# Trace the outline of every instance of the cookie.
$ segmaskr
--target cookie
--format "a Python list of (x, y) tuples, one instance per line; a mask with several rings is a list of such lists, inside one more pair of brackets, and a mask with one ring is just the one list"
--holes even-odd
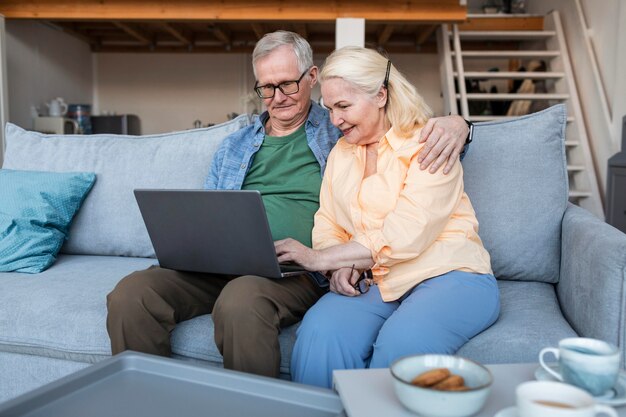
[(411, 382), (414, 385), (422, 387), (430, 387), (439, 383), (443, 381), (451, 375), (449, 370), (446, 368), (436, 368), (423, 373), (414, 378)]

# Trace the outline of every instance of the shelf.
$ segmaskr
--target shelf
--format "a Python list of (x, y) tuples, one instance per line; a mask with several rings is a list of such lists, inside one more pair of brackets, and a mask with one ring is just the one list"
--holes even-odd
[(571, 199), (575, 199), (586, 198), (591, 197), (591, 193), (587, 191), (569, 191), (569, 198)]

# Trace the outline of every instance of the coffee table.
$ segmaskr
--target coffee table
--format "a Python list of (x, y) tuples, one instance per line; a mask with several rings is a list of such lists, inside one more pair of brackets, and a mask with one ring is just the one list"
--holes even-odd
[(285, 381), (216, 368), (196, 365), (188, 362), (132, 352), (125, 352), (9, 401), (0, 405), (0, 416), (28, 416), (101, 417), (148, 416), (152, 417), (193, 416), (262, 416), (293, 416), (318, 417), (345, 416), (340, 398), (331, 390), (312, 387)]
[[(389, 417), (413, 417), (417, 415), (404, 408), (397, 398), (393, 389), (392, 377), (388, 369), (369, 369), (367, 370), (351, 370), (337, 371), (333, 373), (335, 389), (338, 391), (344, 405), (348, 417), (384, 416)], [(502, 409), (515, 405), (515, 388), (522, 382), (534, 380), (534, 374), (539, 364), (514, 364), (486, 365), (495, 377), (491, 393), (484, 407), (475, 417), (492, 417)], [(626, 417), (626, 406), (616, 407), (620, 417)]]

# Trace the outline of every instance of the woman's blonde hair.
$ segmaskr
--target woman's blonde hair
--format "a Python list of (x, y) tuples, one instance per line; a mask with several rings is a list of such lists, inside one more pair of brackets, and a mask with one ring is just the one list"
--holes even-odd
[[(335, 51), (327, 57), (320, 75), (320, 82), (333, 78), (340, 78), (352, 84), (360, 91), (372, 97), (377, 95), (384, 83), (389, 60), (374, 50), (360, 47), (346, 46)], [(419, 125), (423, 125), (432, 115), (432, 111), (414, 87), (392, 64), (388, 79), (387, 92), (386, 117), (398, 136), (407, 137), (412, 135)]]

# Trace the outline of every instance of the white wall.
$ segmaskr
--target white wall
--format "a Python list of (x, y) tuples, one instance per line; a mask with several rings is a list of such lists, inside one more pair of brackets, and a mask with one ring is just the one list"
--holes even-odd
[[(626, 113), (626, 20), (626, 1), (619, 1), (619, 14), (618, 27), (615, 33), (618, 39), (616, 47), (617, 54), (615, 60), (615, 84), (612, 92), (613, 128), (615, 135), (616, 150), (621, 147), (622, 127), (622, 120)], [(622, 150), (626, 151), (626, 148)]]
[(438, 54), (391, 54), (390, 58), (394, 64), (418, 90), (418, 92), (425, 100), (429, 104), (435, 115), (439, 116), (443, 115), (444, 109), (439, 70)]
[(610, 110), (614, 107), (615, 97), (612, 93), (615, 89), (617, 72), (616, 69), (616, 64), (618, 56), (618, 44), (619, 22), (620, 16), (619, 11), (621, 0), (602, 0), (602, 2), (590, 0), (580, 0), (582, 11), (588, 27), (593, 50), (598, 61), (603, 64), (599, 68), (605, 92), (607, 95)]
[[(119, 54), (95, 54), (96, 75), (95, 86), (97, 101), (97, 110), (102, 114), (108, 112), (137, 114), (142, 121), (142, 134), (158, 133), (191, 128), (195, 120), (201, 120), (203, 124), (225, 122), (228, 114), (252, 111), (251, 105), (245, 106), (246, 97), (253, 94), (254, 79), (249, 54)], [(436, 113), (440, 114), (443, 107), (440, 95), (437, 56), (433, 54), (409, 55), (400, 54), (390, 56), (394, 63), (417, 87)], [(324, 56), (315, 55), (315, 65), (322, 65)], [(320, 92), (318, 87), (313, 93), (313, 99), (318, 100)]]
[(202, 124), (225, 122), (228, 114), (233, 112), (240, 113), (244, 111), (245, 95), (252, 91), (254, 81), (248, 59), (242, 54), (158, 54), (96, 54), (95, 59), (97, 78), (95, 85), (98, 102), (98, 109), (101, 114), (108, 112), (136, 114), (141, 120), (143, 134), (157, 133), (192, 128), (194, 120), (201, 120)]
[(7, 73), (9, 110), (9, 121), (28, 129), (32, 128), (31, 106), (44, 107), (44, 103), (56, 97), (63, 97), (66, 103), (75, 103), (90, 104), (92, 100), (92, 66), (90, 49), (87, 44), (58, 30), (53, 29), (38, 22), (19, 20), (6, 20)]

